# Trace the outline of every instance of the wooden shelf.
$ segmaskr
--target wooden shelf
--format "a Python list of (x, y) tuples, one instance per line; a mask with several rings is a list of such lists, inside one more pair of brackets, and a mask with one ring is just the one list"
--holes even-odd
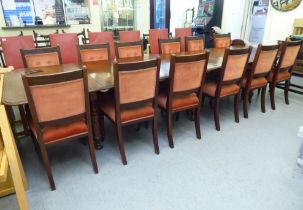
[(2, 27), (3, 30), (7, 30), (22, 29), (30, 29), (45, 28), (67, 28), (71, 26), (72, 25), (29, 25), (27, 26), (8, 26)]

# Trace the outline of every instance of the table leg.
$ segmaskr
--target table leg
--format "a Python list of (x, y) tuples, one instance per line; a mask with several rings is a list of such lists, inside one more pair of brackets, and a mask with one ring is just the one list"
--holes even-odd
[(95, 149), (99, 150), (103, 148), (102, 144), (101, 143), (103, 137), (102, 135), (100, 122), (100, 118), (98, 106), (98, 94), (97, 92), (94, 92), (90, 93), (90, 101), (91, 107), (92, 123), (94, 139)]

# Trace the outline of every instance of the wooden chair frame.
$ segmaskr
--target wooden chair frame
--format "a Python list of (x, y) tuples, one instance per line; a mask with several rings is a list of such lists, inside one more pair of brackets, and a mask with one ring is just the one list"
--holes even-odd
[[(44, 35), (37, 33), (34, 29), (33, 32), (34, 41), (36, 48), (39, 48), (50, 47), (50, 39), (49, 35)], [(59, 32), (59, 30), (57, 29), (54, 34), (58, 34)], [(39, 45), (41, 44), (46, 44), (43, 46)], [(39, 38), (43, 39), (44, 40), (39, 40)]]
[[(88, 90), (87, 72), (86, 69), (79, 69), (78, 71), (59, 73), (61, 74), (53, 74), (41, 76), (32, 76), (34, 77), (23, 75), (22, 77), (25, 89), (26, 94), (28, 99), (28, 103), (33, 124), (35, 130), (37, 134), (36, 142), (37, 141), (36, 146), (39, 150), (46, 169), (51, 189), (55, 190), (56, 188), (51, 169), (46, 148), (49, 145), (55, 144), (63, 141), (67, 141), (87, 136), (88, 138), (89, 148), (91, 160), (93, 167), (95, 173), (98, 173), (98, 168), (94, 148), (92, 129), (91, 121), (90, 106)], [(37, 85), (43, 85), (71, 81), (77, 79), (83, 79), (84, 84), (85, 106), (85, 112), (81, 114), (74, 116), (68, 117), (61, 119), (43, 122), (39, 122), (34, 102), (32, 95), (30, 91), (30, 86)], [(88, 130), (87, 134), (80, 134), (76, 136), (71, 136), (59, 141), (47, 142), (47, 143), (43, 141), (43, 136), (42, 129), (49, 126), (56, 126), (71, 123), (79, 120), (85, 120)], [(35, 139), (34, 135), (31, 136)]]
[[(141, 61), (130, 63), (119, 63), (116, 61), (114, 61), (114, 80), (115, 102), (115, 122), (101, 110), (101, 119), (103, 123), (105, 115), (112, 123), (116, 125), (117, 135), (121, 159), (123, 164), (126, 166), (127, 162), (122, 136), (122, 127), (130, 124), (134, 124), (148, 121), (152, 120), (153, 124), (152, 128), (153, 136), (154, 149), (156, 154), (160, 154), (159, 148), (157, 131), (158, 133), (157, 124), (157, 100), (159, 85), (159, 77), (161, 61), (160, 58), (154, 59), (147, 61)], [(119, 71), (134, 71), (143, 69), (151, 67), (157, 67), (156, 79), (155, 96), (152, 98), (143, 101), (139, 101), (131, 103), (124, 104), (120, 104), (119, 80)], [(147, 117), (143, 119), (134, 120), (125, 123), (121, 122), (121, 111), (122, 111), (128, 108), (134, 107), (135, 107), (151, 102), (154, 110), (154, 117)]]
[(99, 49), (106, 48), (108, 52), (108, 60), (110, 60), (110, 50), (109, 43), (105, 43), (107, 44), (90, 44), (78, 45), (78, 52), (79, 64), (83, 64), (81, 57), (81, 50), (90, 50)]
[[(169, 78), (168, 92), (167, 96), (166, 109), (164, 109), (159, 106), (159, 108), (167, 113), (166, 118), (166, 123), (168, 140), (170, 148), (174, 148), (173, 136), (172, 135), (173, 120), (172, 118), (174, 113), (177, 113), (183, 111), (189, 110), (193, 110), (195, 117), (194, 117), (196, 133), (196, 137), (201, 140), (200, 121), (200, 115), (202, 96), (202, 91), (208, 64), (209, 52), (203, 53), (198, 54), (188, 55), (171, 55)], [(205, 59), (205, 63), (201, 83), (199, 88), (184, 91), (174, 92), (173, 90), (175, 74), (175, 69), (176, 63), (185, 63), (192, 62), (201, 61)], [(197, 94), (199, 100), (198, 104), (190, 107), (182, 108), (175, 110), (173, 110), (172, 104), (174, 97), (179, 96), (185, 96), (193, 93)]]
[(119, 53), (119, 52), (118, 48), (123, 47), (139, 46), (141, 46), (141, 57), (145, 56), (144, 55), (144, 51), (143, 40), (139, 40), (141, 41), (127, 42), (121, 42), (119, 41), (115, 42), (115, 48), (116, 58), (118, 59), (120, 58)]
[(161, 44), (164, 43), (175, 43), (179, 42), (180, 44), (180, 53), (181, 51), (181, 39), (180, 37), (178, 38), (174, 38), (160, 39), (159, 37), (158, 41), (159, 49), (160, 54), (162, 54), (162, 48)]

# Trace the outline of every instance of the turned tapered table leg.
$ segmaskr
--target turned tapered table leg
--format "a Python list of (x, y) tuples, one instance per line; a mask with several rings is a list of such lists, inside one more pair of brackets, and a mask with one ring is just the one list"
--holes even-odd
[(101, 129), (100, 120), (100, 118), (98, 106), (98, 94), (97, 92), (93, 92), (91, 93), (90, 94), (91, 114), (92, 116), (92, 126), (93, 130), (94, 140), (95, 149), (99, 150), (103, 148), (102, 144), (101, 144), (103, 137)]

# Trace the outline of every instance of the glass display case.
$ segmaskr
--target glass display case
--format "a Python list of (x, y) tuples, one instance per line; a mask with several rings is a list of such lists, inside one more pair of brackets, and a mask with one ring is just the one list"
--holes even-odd
[(102, 0), (103, 28), (104, 31), (113, 31), (116, 37), (117, 36), (119, 31), (132, 30), (134, 29), (134, 0)]

